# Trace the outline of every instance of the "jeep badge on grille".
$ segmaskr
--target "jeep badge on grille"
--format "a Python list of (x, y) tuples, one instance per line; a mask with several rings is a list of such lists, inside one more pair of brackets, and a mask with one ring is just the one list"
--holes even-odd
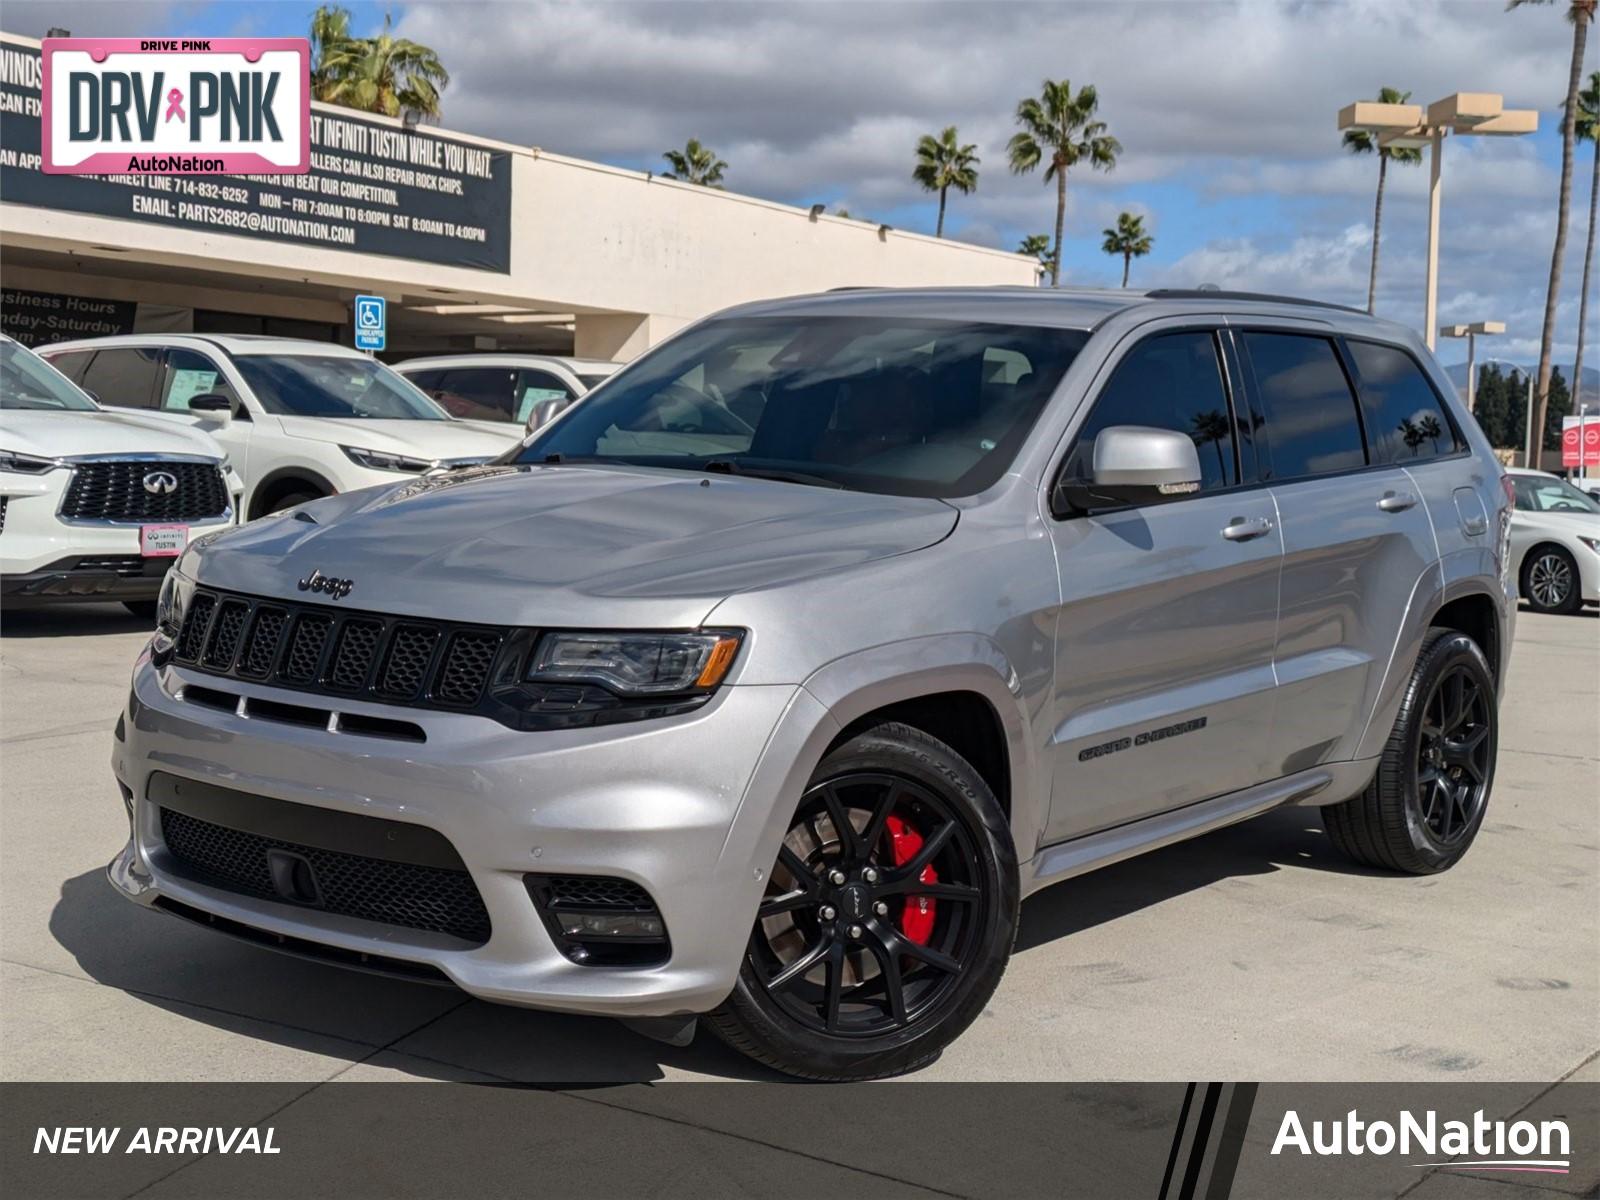
[(353, 580), (327, 576), (314, 569), (310, 575), (298, 581), (298, 590), (324, 593), (336, 600), (341, 599), (350, 593), (353, 586)]

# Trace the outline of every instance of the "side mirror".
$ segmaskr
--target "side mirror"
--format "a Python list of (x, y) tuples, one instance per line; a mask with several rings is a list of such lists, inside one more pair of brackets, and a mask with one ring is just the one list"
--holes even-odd
[(573, 399), (563, 397), (543, 400), (534, 405), (530, 412), (526, 426), (527, 432), (531, 433), (546, 424), (573, 404)]
[(1095, 436), (1091, 480), (1063, 480), (1058, 490), (1058, 509), (1085, 511), (1100, 507), (1149, 505), (1200, 490), (1202, 476), (1196, 445), (1187, 434), (1171, 430), (1129, 425), (1108, 427)]
[(233, 403), (229, 397), (218, 393), (206, 393), (191, 397), (188, 403), (189, 411), (201, 414), (208, 419), (224, 424), (229, 423), (233, 416)]

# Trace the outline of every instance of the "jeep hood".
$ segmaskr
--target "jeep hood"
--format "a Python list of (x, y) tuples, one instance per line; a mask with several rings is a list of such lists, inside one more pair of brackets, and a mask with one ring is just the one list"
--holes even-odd
[(353, 581), (340, 607), (506, 625), (590, 627), (680, 628), (696, 626), (721, 601), (735, 592), (784, 584), (929, 546), (948, 536), (959, 518), (956, 509), (938, 500), (877, 495), (760, 479), (616, 466), (478, 467), (310, 502), (287, 515), (256, 521), (185, 557), (183, 570), (204, 584), (254, 594), (328, 602), (325, 597), (298, 591), (296, 582), (316, 571)]

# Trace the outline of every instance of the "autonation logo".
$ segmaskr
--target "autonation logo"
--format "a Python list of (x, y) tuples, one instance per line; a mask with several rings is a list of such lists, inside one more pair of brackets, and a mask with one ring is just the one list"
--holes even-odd
[(1470, 1120), (1439, 1120), (1437, 1113), (1429, 1109), (1420, 1118), (1408, 1110), (1400, 1110), (1395, 1120), (1364, 1121), (1354, 1109), (1334, 1121), (1312, 1120), (1309, 1131), (1297, 1111), (1286, 1110), (1270, 1153), (1276, 1156), (1294, 1150), (1305, 1156), (1386, 1155), (1419, 1156), (1431, 1160), (1445, 1156), (1455, 1161), (1424, 1161), (1410, 1164), (1420, 1168), (1438, 1167), (1481, 1171), (1568, 1174), (1570, 1169), (1570, 1131), (1562, 1119), (1535, 1122), (1491, 1120), (1479, 1109)]

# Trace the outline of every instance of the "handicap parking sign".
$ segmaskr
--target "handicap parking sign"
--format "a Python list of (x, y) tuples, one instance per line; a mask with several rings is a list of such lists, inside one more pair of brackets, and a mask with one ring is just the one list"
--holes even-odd
[(355, 299), (355, 348), (364, 351), (383, 351), (386, 345), (386, 301), (382, 296), (359, 295)]

